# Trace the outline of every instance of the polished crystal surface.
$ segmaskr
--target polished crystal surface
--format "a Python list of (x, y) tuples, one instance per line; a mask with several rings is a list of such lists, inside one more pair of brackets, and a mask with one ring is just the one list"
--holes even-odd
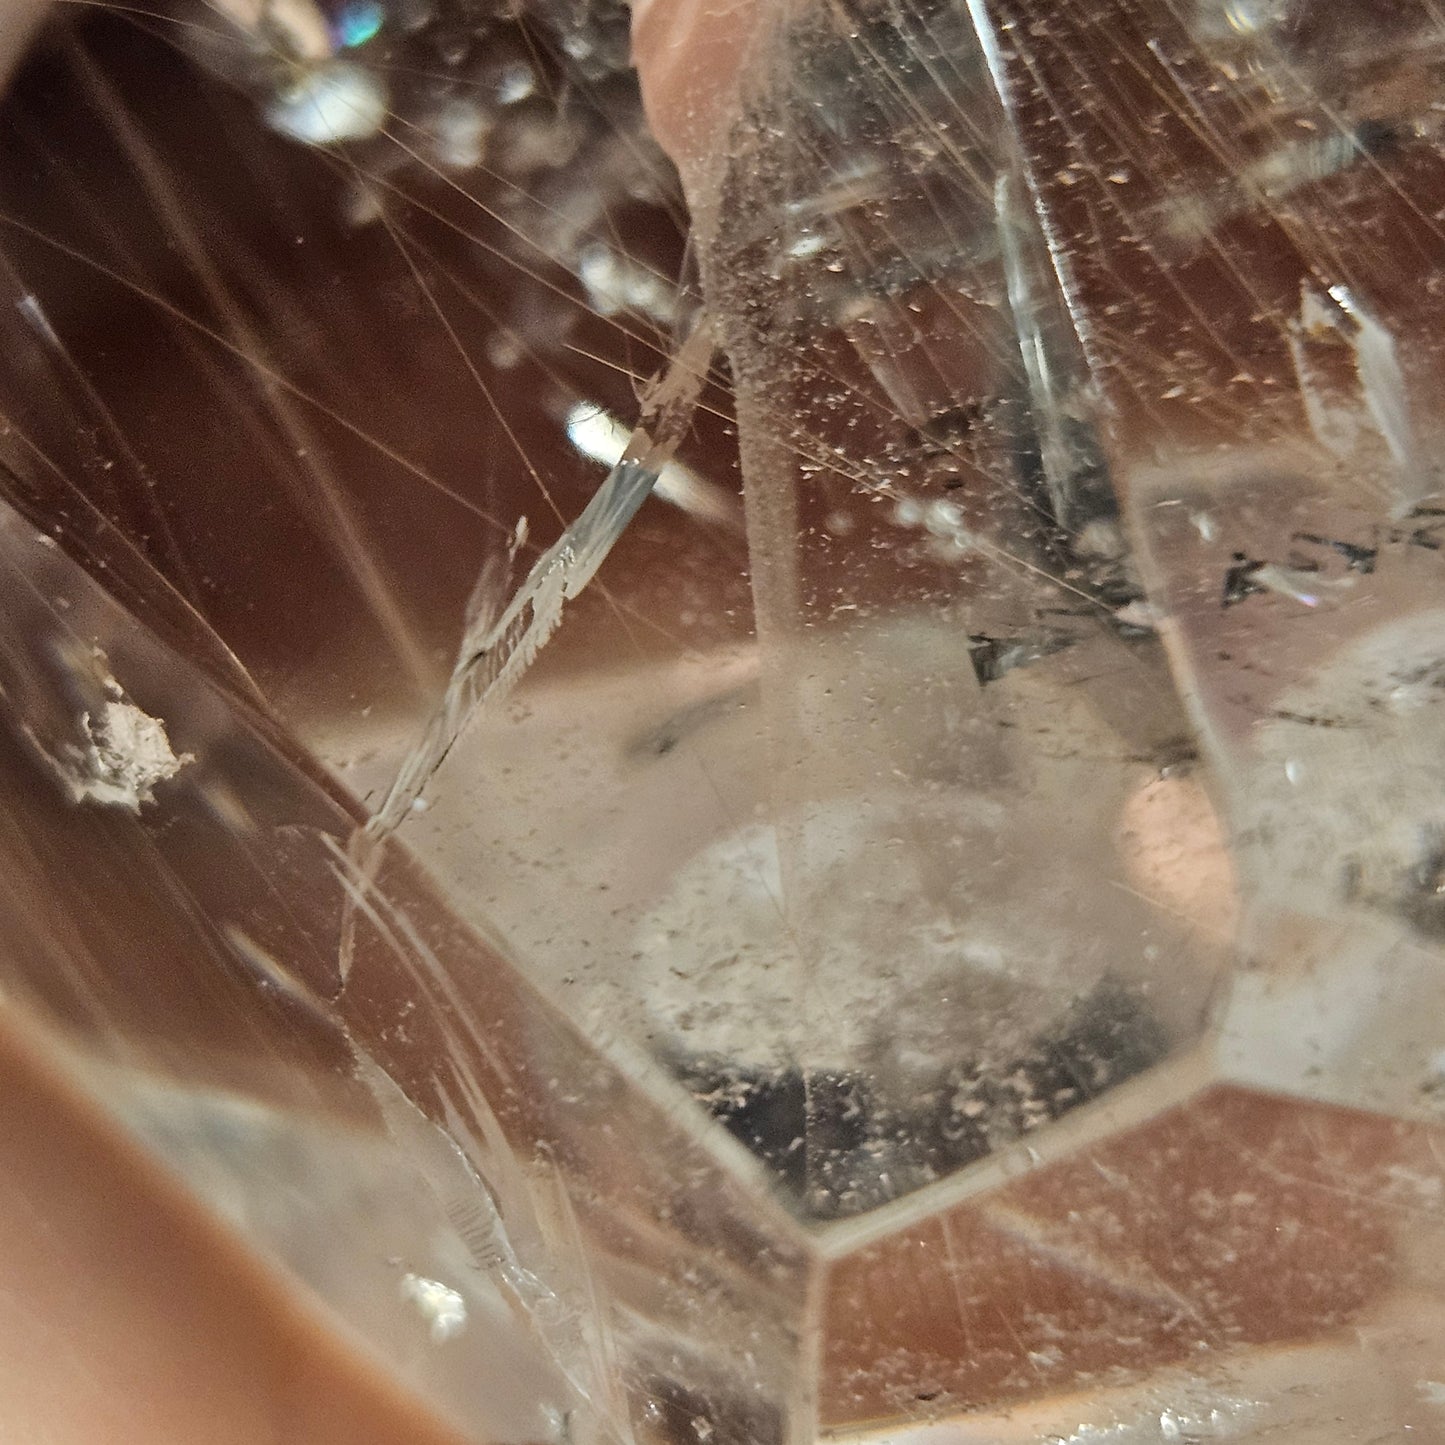
[(581, 1442), (1369, 1441), (1443, 1432), (1445, 667), (1439, 407), (1445, 248), (1445, 23), (1430, 4), (1122, 0), (763, 3), (719, 140), (682, 189), (643, 126), (620, 8), (297, 4), (56, 23), (14, 83), (0, 204), (6, 262), (0, 690), (10, 883), (2, 910), (7, 1003), (160, 1159), (478, 1440)]

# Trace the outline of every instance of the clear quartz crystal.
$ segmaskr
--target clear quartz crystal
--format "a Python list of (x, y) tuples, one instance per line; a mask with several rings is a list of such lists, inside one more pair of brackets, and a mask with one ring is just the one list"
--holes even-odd
[[(765, 5), (716, 163), (697, 171), (686, 284), (675, 187), (640, 123), (621, 10), (602, 4), (476, 8), (391, 0), (377, 9), (186, 12), (185, 59), (110, 20), (44, 36), (9, 100), (19, 157), (0, 166), (7, 308), (0, 692), (15, 885), (2, 906), (6, 1000), (140, 1142), (479, 1441), (731, 1445), (1137, 1441), (1346, 1442), (1445, 1436), (1445, 969), (1445, 490), (1437, 471), (1445, 253), (1445, 20), (1427, 0), (853, 0)], [(109, 167), (135, 179), (104, 211), (83, 201)], [(142, 82), (158, 66), (177, 83), (168, 111)]]

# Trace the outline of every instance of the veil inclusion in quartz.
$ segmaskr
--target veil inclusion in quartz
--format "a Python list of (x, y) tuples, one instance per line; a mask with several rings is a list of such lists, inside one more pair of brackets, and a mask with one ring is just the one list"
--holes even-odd
[[(14, 442), (2, 558), (18, 582), (5, 689), (16, 774), (80, 755), (107, 676), (187, 760), (132, 817), (101, 820), (55, 793), (66, 847), (131, 850), (216, 927), (204, 944), (308, 1019), (336, 1025), (344, 1057), (497, 1298), (447, 1349), (537, 1337), (555, 1440), (639, 1441), (1347, 1439), (1441, 1427), (1445, 881), (1445, 690), (1438, 423), (1445, 254), (1445, 27), (1430, 4), (964, 0), (776, 5), (752, 34), (725, 157), (695, 195), (687, 285), (672, 181), (640, 123), (620, 9), (545, 4), (507, 14), (395, 3), (367, 9), (276, 6), (266, 29), (224, 6), (187, 42), (194, 104), (224, 113), (216, 154), (269, 189), (268, 209), (193, 193), (176, 119), (132, 115), (143, 56), (113, 31), (36, 61), (74, 125), (91, 109), (147, 199), (118, 240), (5, 174), (6, 248), (18, 286), (6, 386), (70, 492)], [(128, 381), (65, 299), (75, 274), (133, 277), (149, 243), (159, 272), (108, 299), (174, 367), (190, 448), (233, 473), (188, 491), (151, 416), (165, 366)], [(635, 516), (607, 490), (642, 456), (657, 482)], [(385, 830), (308, 775), (288, 734), (324, 762)], [(685, 430), (676, 404), (708, 333), (718, 348)], [(537, 1428), (476, 1417), (477, 1436), (530, 1442)], [(629, 440), (634, 385), (667, 403)], [(262, 580), (260, 530), (299, 561)], [(51, 415), (33, 403), (39, 373), (60, 378)], [(420, 1255), (404, 1277), (456, 1290)]]

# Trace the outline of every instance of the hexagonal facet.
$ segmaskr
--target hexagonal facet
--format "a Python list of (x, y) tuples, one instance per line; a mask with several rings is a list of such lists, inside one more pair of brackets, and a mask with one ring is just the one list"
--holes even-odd
[[(852, 0), (767, 10), (713, 164), (689, 171), (705, 328), (659, 274), (671, 232), (625, 65), (626, 19), (604, 5), (488, 15), (483, 56), (447, 13), (326, 28), (306, 5), (282, 13), (312, 88), (362, 87), (352, 151), (279, 161), (255, 128), (297, 89), (247, 35), (194, 43), (255, 110), (222, 108), (277, 217), (220, 195), (195, 202), (175, 117), (136, 122), (115, 80), (159, 61), (98, 43), (44, 63), (13, 108), (38, 129), (106, 116), (105, 145), (140, 179), (145, 213), (93, 231), (13, 166), (4, 174), (17, 277), (8, 385), (30, 431), (10, 447), (0, 685), (16, 876), (7, 989), (117, 1063), (160, 1075), (183, 1123), (92, 1064), (113, 1105), (204, 1185), (266, 1131), (209, 1096), (224, 1086), (326, 1134), (333, 1106), (401, 1149), (428, 1225), (354, 1236), (413, 1251), (393, 1305), (446, 1304), (432, 1340), (527, 1381), (519, 1409), (468, 1416), (479, 1439), (678, 1442), (1364, 1439), (1377, 1425), (1439, 1433), (1441, 1299), (1445, 690), (1436, 442), (1445, 171), (1435, 115), (1445, 36), (1430, 5)], [(260, 500), (152, 487), (151, 398), (61, 306), (76, 273), (116, 286), (205, 438)], [(637, 438), (612, 415), (632, 401), (587, 347), (629, 356), (641, 318), (691, 335)], [(356, 291), (346, 307), (293, 254), (294, 212)], [(726, 363), (685, 438), (686, 371), (710, 333)], [(236, 406), (248, 450), (202, 416), (243, 377), (260, 401)], [(519, 479), (476, 478), (472, 460), (504, 442), (523, 452)], [(595, 486), (576, 454), (622, 464), (628, 497)], [(308, 746), (344, 775), (385, 829), (306, 760)], [(444, 697), (437, 667), (465, 614), (467, 639)], [(164, 273), (154, 286), (130, 276), (141, 233)], [(465, 279), (472, 265), (508, 305), (499, 319)], [(651, 230), (624, 249), (618, 231), (652, 201)], [(441, 1277), (448, 1262), (479, 1270), (474, 1294)], [(535, 87), (528, 26), (552, 48)], [(396, 334), (377, 359), (351, 332)], [(388, 94), (412, 144), (382, 127)], [(402, 480), (433, 500), (398, 508)], [(379, 1137), (336, 1158), (381, 1158)]]

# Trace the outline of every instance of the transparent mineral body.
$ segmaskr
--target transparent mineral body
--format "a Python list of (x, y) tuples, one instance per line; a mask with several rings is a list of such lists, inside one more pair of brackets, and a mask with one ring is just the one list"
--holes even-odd
[(18, 883), (5, 903), (7, 998), (140, 1141), (475, 1439), (514, 1442), (1362, 1441), (1444, 1437), (1445, 603), (1438, 408), (1445, 263), (1445, 23), (1430, 4), (1122, 0), (763, 3), (715, 147), (681, 193), (641, 122), (620, 9), (549, 4), (507, 9), (396, 3), (176, 10), (153, 35), (110, 16), (46, 33), (8, 101), (17, 158), (0, 167), (6, 274), (3, 757)]

